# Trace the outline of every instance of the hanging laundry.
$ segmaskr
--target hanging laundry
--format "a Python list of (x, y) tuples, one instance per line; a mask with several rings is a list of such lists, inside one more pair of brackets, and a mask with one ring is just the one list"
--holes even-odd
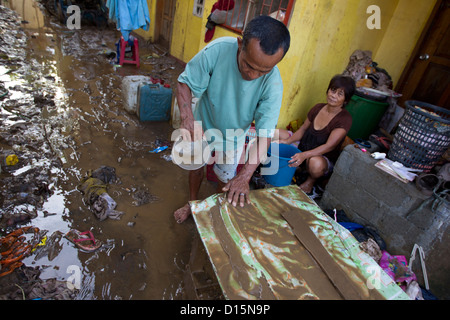
[(116, 23), (118, 31), (120, 30), (125, 41), (128, 41), (129, 34), (134, 30), (141, 28), (146, 31), (150, 30), (149, 29), (150, 23), (150, 19), (148, 6), (146, 0), (108, 0), (106, 5), (109, 10), (109, 18)]
[[(235, 4), (233, 0), (218, 0), (212, 7), (211, 13), (208, 17), (208, 21), (206, 25), (207, 30), (205, 34), (205, 42), (209, 42), (213, 38), (215, 30), (215, 25), (224, 23), (227, 15), (227, 11), (233, 10)], [(213, 13), (216, 11), (215, 15)]]

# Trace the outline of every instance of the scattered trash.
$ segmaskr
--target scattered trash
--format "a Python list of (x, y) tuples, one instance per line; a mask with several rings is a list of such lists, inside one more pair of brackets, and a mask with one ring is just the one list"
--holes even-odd
[(160, 56), (158, 54), (154, 53), (151, 54), (146, 56), (145, 58), (147, 59), (156, 58), (160, 58)]
[(105, 49), (98, 53), (103, 56), (107, 59), (111, 61), (111, 63), (112, 63), (116, 62), (114, 61), (117, 55), (118, 54), (114, 51), (109, 49)]
[(0, 174), (2, 171), (2, 167), (4, 171), (7, 167), (9, 172), (11, 169), (15, 169), (19, 161), (18, 156), (15, 154), (5, 154), (3, 151), (3, 153), (0, 157)]
[(108, 218), (115, 220), (119, 220), (124, 213), (120, 211), (115, 210), (117, 204), (110, 196), (107, 192), (107, 184), (116, 181), (115, 168), (103, 166), (93, 172), (88, 172), (87, 177), (83, 178), (80, 182), (78, 189), (84, 196), (83, 200), (90, 208), (99, 220), (102, 221)]
[(137, 190), (132, 196), (135, 201), (134, 201), (131, 203), (135, 206), (140, 206), (147, 203), (154, 202), (159, 200), (159, 197), (155, 196), (144, 190)]
[(102, 221), (108, 218), (115, 220), (120, 220), (121, 216), (125, 213), (120, 211), (115, 210), (117, 203), (105, 192), (100, 195), (92, 205), (92, 208), (94, 208), (95, 212), (94, 212), (101, 222)]
[(371, 158), (372, 157), (377, 160), (384, 159), (386, 158), (386, 153), (375, 152), (371, 154)]
[(405, 292), (407, 293), (409, 297), (413, 300), (424, 300), (423, 296), (422, 295), (421, 289), (417, 281), (412, 281), (408, 286)]
[(92, 252), (96, 250), (101, 247), (102, 243), (98, 240), (96, 240), (91, 231), (89, 231), (81, 232), (75, 229), (71, 229), (65, 236), (68, 240), (76, 245), (76, 246), (84, 251), (88, 252)]
[(375, 164), (375, 168), (376, 167), (382, 170), (403, 182), (407, 183), (414, 180), (417, 175), (412, 172), (419, 172), (423, 171), (419, 169), (415, 169), (404, 167), (400, 162), (395, 162), (386, 158), (382, 159)]
[[(7, 275), (23, 264), (22, 260), (29, 255), (34, 248), (40, 243), (40, 239), (39, 228), (29, 226), (27, 227), (19, 228), (0, 239), (0, 250), (1, 248), (0, 257), (0, 277)], [(33, 233), (33, 236), (31, 240), (27, 240), (26, 234)]]
[(8, 166), (12, 166), (18, 163), (19, 160), (18, 159), (17, 155), (13, 154), (11, 154), (7, 156), (6, 157), (4, 161), (4, 164)]
[(368, 141), (360, 139), (355, 139), (354, 142), (359, 145), (359, 146), (363, 148), (370, 149), (371, 147), (371, 143)]
[(159, 138), (155, 140), (154, 145), (156, 147), (162, 147), (167, 146), (170, 150), (172, 147), (172, 142), (164, 139), (159, 139)]
[(369, 240), (369, 239), (373, 239), (381, 250), (386, 250), (386, 244), (385, 242), (375, 229), (369, 226), (365, 226), (352, 222), (347, 216), (344, 210), (339, 210), (333, 209), (335, 210), (325, 210), (324, 212), (333, 219), (352, 233), (353, 236), (357, 239), (359, 243), (363, 243)]
[(415, 274), (409, 270), (406, 258), (401, 255), (390, 255), (387, 251), (383, 251), (382, 256), (379, 263), (381, 268), (405, 291), (408, 285), (413, 281), (417, 281)]
[(377, 243), (371, 238), (369, 238), (369, 239), (361, 243), (360, 244), (360, 248), (365, 252), (371, 256), (378, 264), (382, 256), (382, 253)]
[(50, 261), (54, 260), (59, 254), (64, 246), (60, 242), (63, 236), (62, 232), (56, 231), (49, 237), (45, 236), (36, 248), (34, 252), (35, 254), (34, 260), (37, 261), (43, 257), (46, 257)]
[(97, 169), (93, 171), (88, 172), (88, 173), (91, 177), (99, 179), (106, 183), (114, 183), (118, 180), (115, 172), (115, 168), (106, 166), (102, 166)]
[(35, 252), (36, 251), (38, 247), (45, 246), (47, 241), (47, 236), (44, 236), (38, 244), (37, 245), (35, 249), (34, 247), (31, 251), (31, 252)]
[(169, 146), (161, 146), (163, 147), (159, 147), (153, 150), (148, 151), (151, 153), (158, 153), (163, 151), (169, 148), (167, 147)]
[[(101, 260), (97, 255), (76, 255), (77, 248), (63, 237), (71, 227), (83, 231), (91, 229), (95, 236), (100, 236), (91, 227), (98, 224), (81, 202), (82, 197), (76, 188), (87, 169), (94, 169), (101, 163), (88, 160), (92, 153), (108, 147), (97, 142), (98, 131), (114, 138), (117, 150), (111, 153), (113, 162), (119, 156), (126, 167), (123, 175), (129, 175), (130, 159), (140, 159), (135, 154), (145, 154), (154, 147), (146, 140), (130, 135), (120, 129), (139, 125), (135, 119), (122, 114), (120, 90), (117, 86), (120, 77), (112, 71), (112, 67), (107, 59), (114, 59), (114, 51), (99, 49), (100, 43), (106, 49), (114, 31), (103, 30), (99, 33), (82, 30), (82, 33), (64, 30), (53, 23), (50, 28), (36, 32), (15, 23), (15, 12), (2, 6), (0, 18), (1, 30), (7, 30), (0, 54), (0, 73), (2, 77), (0, 84), (0, 98), (2, 111), (0, 116), (2, 149), (13, 151), (19, 161), (15, 166), (4, 165), (4, 158), (0, 158), (3, 171), (1, 175), (2, 189), (0, 193), (0, 238), (17, 228), (18, 224), (32, 225), (36, 217), (36, 227), (47, 226), (52, 229), (23, 261), (23, 265), (0, 279), (0, 300), (25, 299), (84, 299), (95, 298), (89, 278), (83, 276), (86, 271), (83, 267), (85, 262), (94, 265), (106, 263), (102, 268), (95, 268), (94, 273), (107, 274), (102, 280), (112, 283), (111, 290), (102, 294), (103, 299), (129, 297), (115, 284), (123, 280), (115, 276), (116, 268), (109, 268), (114, 262), (120, 239), (128, 245), (127, 240), (134, 237), (133, 233), (110, 234), (112, 239), (104, 239), (102, 247), (111, 262)], [(44, 66), (52, 66), (56, 55), (62, 52), (75, 62), (70, 68), (75, 77), (67, 79), (59, 77), (62, 65), (49, 68)], [(76, 267), (81, 265), (81, 283), (74, 283), (85, 287), (80, 292), (80, 296), (74, 297), (77, 291), (71, 290), (67, 279), (79, 279), (70, 275), (66, 262)], [(102, 180), (110, 196), (121, 206), (122, 188), (110, 185), (105, 176), (100, 177), (92, 173), (92, 177)], [(136, 256), (127, 261), (127, 270), (134, 272)], [(161, 57), (156, 68), (166, 67), (168, 59)], [(108, 197), (98, 196), (98, 203), (108, 204)], [(47, 280), (49, 275), (58, 278), (43, 281), (39, 279), (40, 271)], [(35, 10), (36, 18), (42, 18), (40, 10)], [(103, 233), (107, 234), (110, 227), (103, 225)], [(2, 262), (0, 272), (9, 270)], [(163, 297), (171, 295), (173, 290), (168, 290)], [(134, 281), (135, 276), (127, 280), (128, 284)], [(85, 99), (83, 103), (77, 103), (78, 98)], [(32, 263), (33, 268), (27, 268), (28, 262)], [(41, 42), (47, 45), (35, 47)], [(72, 83), (81, 85), (73, 88)], [(25, 242), (32, 239), (30, 234)], [(51, 4), (56, 1), (44, 1)]]
[(5, 277), (0, 277), (0, 297), (4, 300), (74, 300), (79, 291), (75, 287), (69, 288), (66, 281), (60, 281), (53, 278), (45, 280), (44, 281), (39, 278), (41, 271), (38, 267), (28, 267), (24, 265), (16, 269), (16, 272), (12, 273)]
[(425, 255), (424, 251), (422, 247), (416, 244), (415, 244), (413, 248), (413, 250), (410, 257), (409, 265), (408, 269), (411, 274), (412, 272), (412, 265), (415, 258), (417, 249), (419, 251), (419, 255), (421, 262), (421, 266), (423, 274), (426, 289), (429, 290), (429, 286), (427, 273), (425, 263)]
[(369, 136), (369, 142), (370, 142), (378, 146), (379, 147), (381, 152), (386, 152), (390, 150), (390, 147), (392, 143), (392, 140), (389, 138), (384, 136), (380, 136), (373, 134)]
[(436, 187), (438, 187), (441, 182), (440, 178), (436, 175), (431, 173), (421, 173), (415, 180), (416, 185), (417, 189), (427, 196), (431, 196)]

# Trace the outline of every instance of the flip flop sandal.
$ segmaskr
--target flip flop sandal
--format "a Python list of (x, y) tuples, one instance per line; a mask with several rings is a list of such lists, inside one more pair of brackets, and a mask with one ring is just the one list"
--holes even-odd
[(102, 244), (101, 242), (95, 239), (91, 231), (80, 232), (80, 231), (73, 229), (71, 229), (65, 236), (68, 240), (76, 245), (76, 246), (85, 251), (90, 252), (97, 250)]
[(359, 139), (355, 139), (354, 142), (359, 145), (365, 148), (366, 148), (370, 149), (372, 146), (370, 142), (365, 140)]
[(371, 135), (369, 138), (369, 140), (373, 142), (377, 145), (384, 150), (389, 150), (390, 148), (391, 140), (385, 137), (379, 137), (375, 135)]

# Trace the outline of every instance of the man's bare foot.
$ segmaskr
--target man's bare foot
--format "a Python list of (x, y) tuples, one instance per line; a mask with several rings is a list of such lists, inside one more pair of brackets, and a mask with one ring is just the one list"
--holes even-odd
[(185, 221), (191, 214), (192, 213), (190, 207), (189, 203), (174, 212), (174, 217), (177, 222), (177, 223), (181, 223)]

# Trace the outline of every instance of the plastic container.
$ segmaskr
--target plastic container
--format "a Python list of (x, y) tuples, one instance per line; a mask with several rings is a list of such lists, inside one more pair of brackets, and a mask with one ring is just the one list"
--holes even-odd
[(388, 103), (373, 100), (356, 95), (353, 95), (346, 108), (352, 116), (352, 126), (347, 135), (353, 140), (358, 139), (367, 140), (370, 135), (377, 129), (378, 125), (389, 105)]
[(298, 167), (289, 167), (289, 162), (293, 156), (297, 153), (301, 152), (299, 149), (291, 145), (272, 143), (269, 148), (268, 153), (268, 162), (264, 164), (261, 169), (261, 175), (265, 178), (266, 182), (276, 187), (286, 186), (290, 185), (293, 177), (297, 168)]
[(139, 84), (138, 88), (137, 99), (138, 104), (137, 107), (137, 114), (140, 121), (169, 121), (171, 116), (172, 96), (172, 88), (164, 86), (159, 83), (152, 83), (144, 82)]
[(388, 159), (402, 163), (405, 167), (424, 170), (422, 171), (429, 172), (436, 164), (450, 146), (450, 110), (442, 108), (426, 103), (418, 101), (405, 101), (406, 108), (404, 114), (401, 119), (392, 144), (388, 153)]
[(172, 150), (172, 161), (176, 164), (182, 168), (186, 170), (196, 170), (204, 166), (208, 163), (211, 156), (210, 148), (208, 142), (204, 139), (196, 141), (183, 141), (182, 139), (178, 139), (174, 144)]
[(122, 92), (125, 110), (132, 114), (136, 114), (137, 104), (137, 98), (138, 88), (141, 83), (146, 82), (150, 82), (152, 77), (137, 75), (133, 76), (127, 76), (123, 78), (122, 83)]

